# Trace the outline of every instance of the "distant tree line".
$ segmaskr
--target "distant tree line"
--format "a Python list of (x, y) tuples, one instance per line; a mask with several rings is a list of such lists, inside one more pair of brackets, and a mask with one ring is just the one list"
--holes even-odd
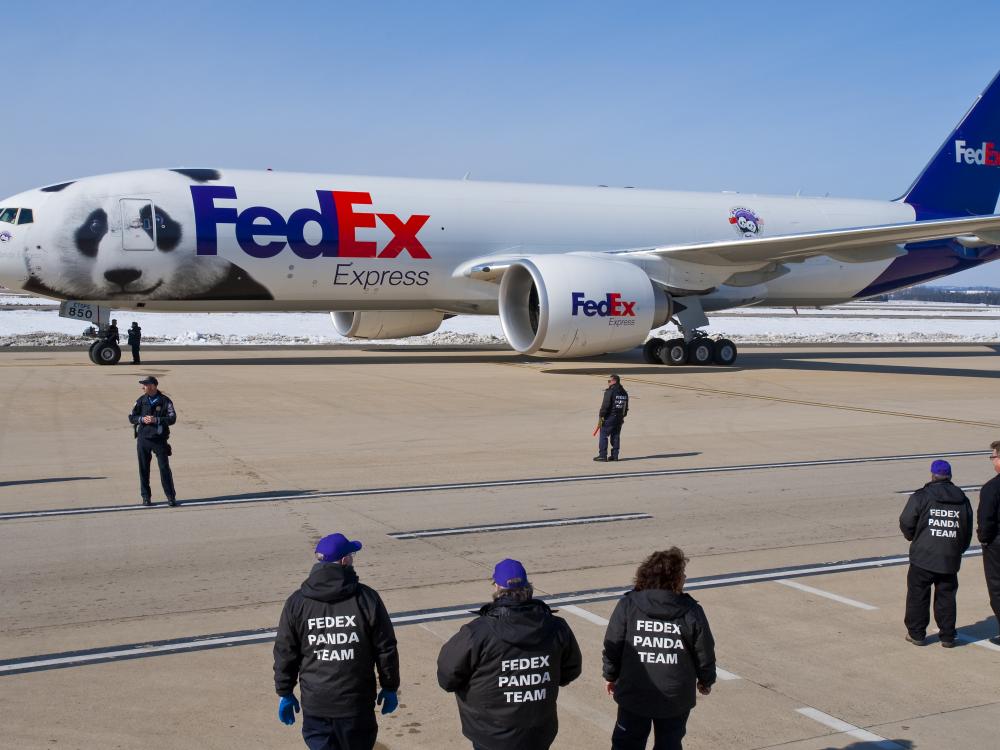
[(988, 287), (950, 287), (928, 286), (916, 286), (910, 288), (884, 295), (880, 295), (870, 298), (870, 301), (884, 302), (894, 300), (979, 304), (1000, 305), (1000, 289)]

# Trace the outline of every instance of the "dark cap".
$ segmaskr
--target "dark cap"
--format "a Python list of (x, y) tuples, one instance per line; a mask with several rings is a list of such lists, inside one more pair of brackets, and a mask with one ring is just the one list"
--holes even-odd
[(952, 469), (950, 465), (947, 461), (938, 459), (931, 464), (931, 473), (935, 475), (949, 477), (952, 475)]
[(519, 561), (511, 559), (505, 559), (496, 564), (493, 575), (493, 581), (500, 587), (504, 589), (519, 589), (525, 587), (529, 583), (526, 571), (522, 564)]
[(158, 385), (158, 381), (156, 377), (150, 375), (139, 381), (140, 384), (145, 385)]
[(315, 550), (317, 559), (323, 562), (337, 562), (347, 556), (355, 553), (361, 550), (362, 546), (362, 542), (348, 540), (343, 534), (335, 533), (324, 537), (318, 542)]

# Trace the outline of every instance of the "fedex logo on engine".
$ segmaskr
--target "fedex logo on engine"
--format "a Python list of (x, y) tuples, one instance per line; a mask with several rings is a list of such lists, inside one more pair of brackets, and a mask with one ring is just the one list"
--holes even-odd
[(956, 163), (963, 163), (973, 165), (1000, 166), (1000, 151), (996, 150), (994, 142), (983, 142), (980, 148), (966, 147), (966, 141), (962, 140), (955, 140), (955, 157)]
[(610, 317), (614, 318), (625, 317), (636, 317), (634, 309), (637, 301), (624, 301), (620, 293), (608, 293), (604, 300), (598, 301), (587, 299), (585, 294), (581, 292), (572, 292), (572, 315), (577, 316), (581, 310), (586, 317)]
[[(255, 258), (265, 259), (273, 257), (289, 246), (294, 254), (303, 259), (322, 257), (397, 259), (404, 250), (414, 259), (431, 259), (430, 255), (416, 236), (430, 216), (415, 214), (404, 220), (395, 214), (366, 212), (355, 208), (372, 204), (371, 194), (363, 192), (316, 190), (318, 208), (299, 208), (286, 218), (274, 209), (264, 206), (249, 206), (242, 210), (216, 205), (218, 200), (234, 200), (238, 197), (234, 186), (191, 186), (195, 218), (198, 255), (218, 255), (218, 225), (234, 224), (237, 243), (244, 252)], [(357, 229), (374, 229), (380, 221), (392, 233), (392, 237), (380, 250), (375, 241), (357, 240)], [(306, 241), (306, 227), (314, 223), (322, 234), (317, 242)]]

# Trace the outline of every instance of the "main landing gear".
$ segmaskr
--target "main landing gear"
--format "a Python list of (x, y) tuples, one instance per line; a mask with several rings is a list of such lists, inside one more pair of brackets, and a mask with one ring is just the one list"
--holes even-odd
[(730, 366), (735, 363), (738, 353), (735, 343), (726, 338), (712, 339), (703, 333), (695, 331), (687, 343), (683, 337), (667, 340), (656, 338), (648, 339), (643, 348), (643, 359), (648, 364), (664, 364), (672, 366), (692, 365), (703, 366), (717, 365), (722, 366)]

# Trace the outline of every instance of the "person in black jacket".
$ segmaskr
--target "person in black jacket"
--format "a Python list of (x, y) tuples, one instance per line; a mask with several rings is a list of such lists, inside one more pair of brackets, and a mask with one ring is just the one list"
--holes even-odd
[(137, 322), (133, 321), (131, 326), (127, 332), (127, 342), (131, 348), (133, 364), (140, 364), (140, 358), (141, 330)]
[[(390, 714), (398, 707), (399, 663), (396, 638), (389, 614), (377, 592), (361, 583), (353, 567), (354, 556), (362, 547), (361, 542), (349, 540), (337, 532), (321, 539), (316, 548), (316, 563), (298, 591), (289, 596), (282, 611), (273, 650), (275, 691), (279, 697), (278, 719), (291, 726), (300, 707), (293, 691), (297, 681), (301, 687), (302, 734), (309, 750), (372, 750), (378, 731), (374, 705), (383, 705), (381, 714)], [(381, 688), (376, 697), (376, 670)]]
[(970, 545), (972, 534), (972, 510), (970, 500), (951, 481), (952, 470), (948, 461), (936, 460), (931, 464), (931, 481), (910, 497), (899, 519), (900, 528), (906, 540), (910, 541), (906, 607), (904, 621), (907, 631), (906, 641), (923, 646), (930, 618), (929, 611), (932, 584), (934, 588), (934, 616), (939, 629), (939, 639), (943, 647), (953, 647), (956, 635), (956, 595), (962, 556)]
[(176, 495), (169, 458), (172, 452), (168, 442), (171, 427), (176, 421), (176, 412), (172, 400), (165, 394), (158, 391), (158, 380), (153, 376), (148, 376), (139, 382), (143, 389), (144, 395), (137, 399), (129, 416), (129, 420), (133, 427), (137, 447), (142, 505), (151, 506), (151, 489), (149, 479), (149, 472), (152, 455), (156, 456), (163, 490), (170, 506), (177, 506)]
[(703, 609), (691, 596), (683, 593), (687, 559), (678, 547), (652, 553), (637, 569), (634, 588), (620, 600), (611, 617), (604, 640), (603, 669), (607, 692), (618, 703), (618, 715), (612, 738), (612, 750), (643, 750), (652, 727), (655, 750), (680, 750), (690, 710), (696, 705), (696, 691), (707, 696), (716, 680), (714, 639)]
[(118, 345), (120, 341), (119, 332), (117, 325), (117, 319), (112, 319), (106, 332), (105, 341)]
[[(628, 413), (629, 399), (628, 394), (620, 383), (620, 377), (616, 374), (611, 374), (608, 380), (609, 385), (603, 395), (602, 404), (599, 411), (599, 425), (600, 431), (598, 456), (594, 457), (593, 461), (617, 461), (619, 456), (620, 442), (620, 434), (624, 420)], [(611, 452), (609, 457), (607, 450), (609, 439), (611, 444)]]
[(582, 667), (582, 655), (569, 625), (543, 602), (533, 598), (533, 590), (521, 562), (506, 559), (495, 565), (493, 602), (482, 607), (477, 618), (460, 629), (441, 649), (437, 665), (438, 682), (443, 689), (456, 694), (463, 733), (477, 750), (547, 750), (558, 733), (557, 700), (559, 689), (579, 677)]
[[(990, 459), (996, 475), (981, 487), (977, 515), (978, 519), (977, 536), (983, 550), (983, 566), (991, 606), (1000, 628), (1000, 543), (997, 543), (998, 530), (1000, 530), (1000, 440), (992, 442)], [(1000, 646), (1000, 637), (995, 637), (990, 640)]]

